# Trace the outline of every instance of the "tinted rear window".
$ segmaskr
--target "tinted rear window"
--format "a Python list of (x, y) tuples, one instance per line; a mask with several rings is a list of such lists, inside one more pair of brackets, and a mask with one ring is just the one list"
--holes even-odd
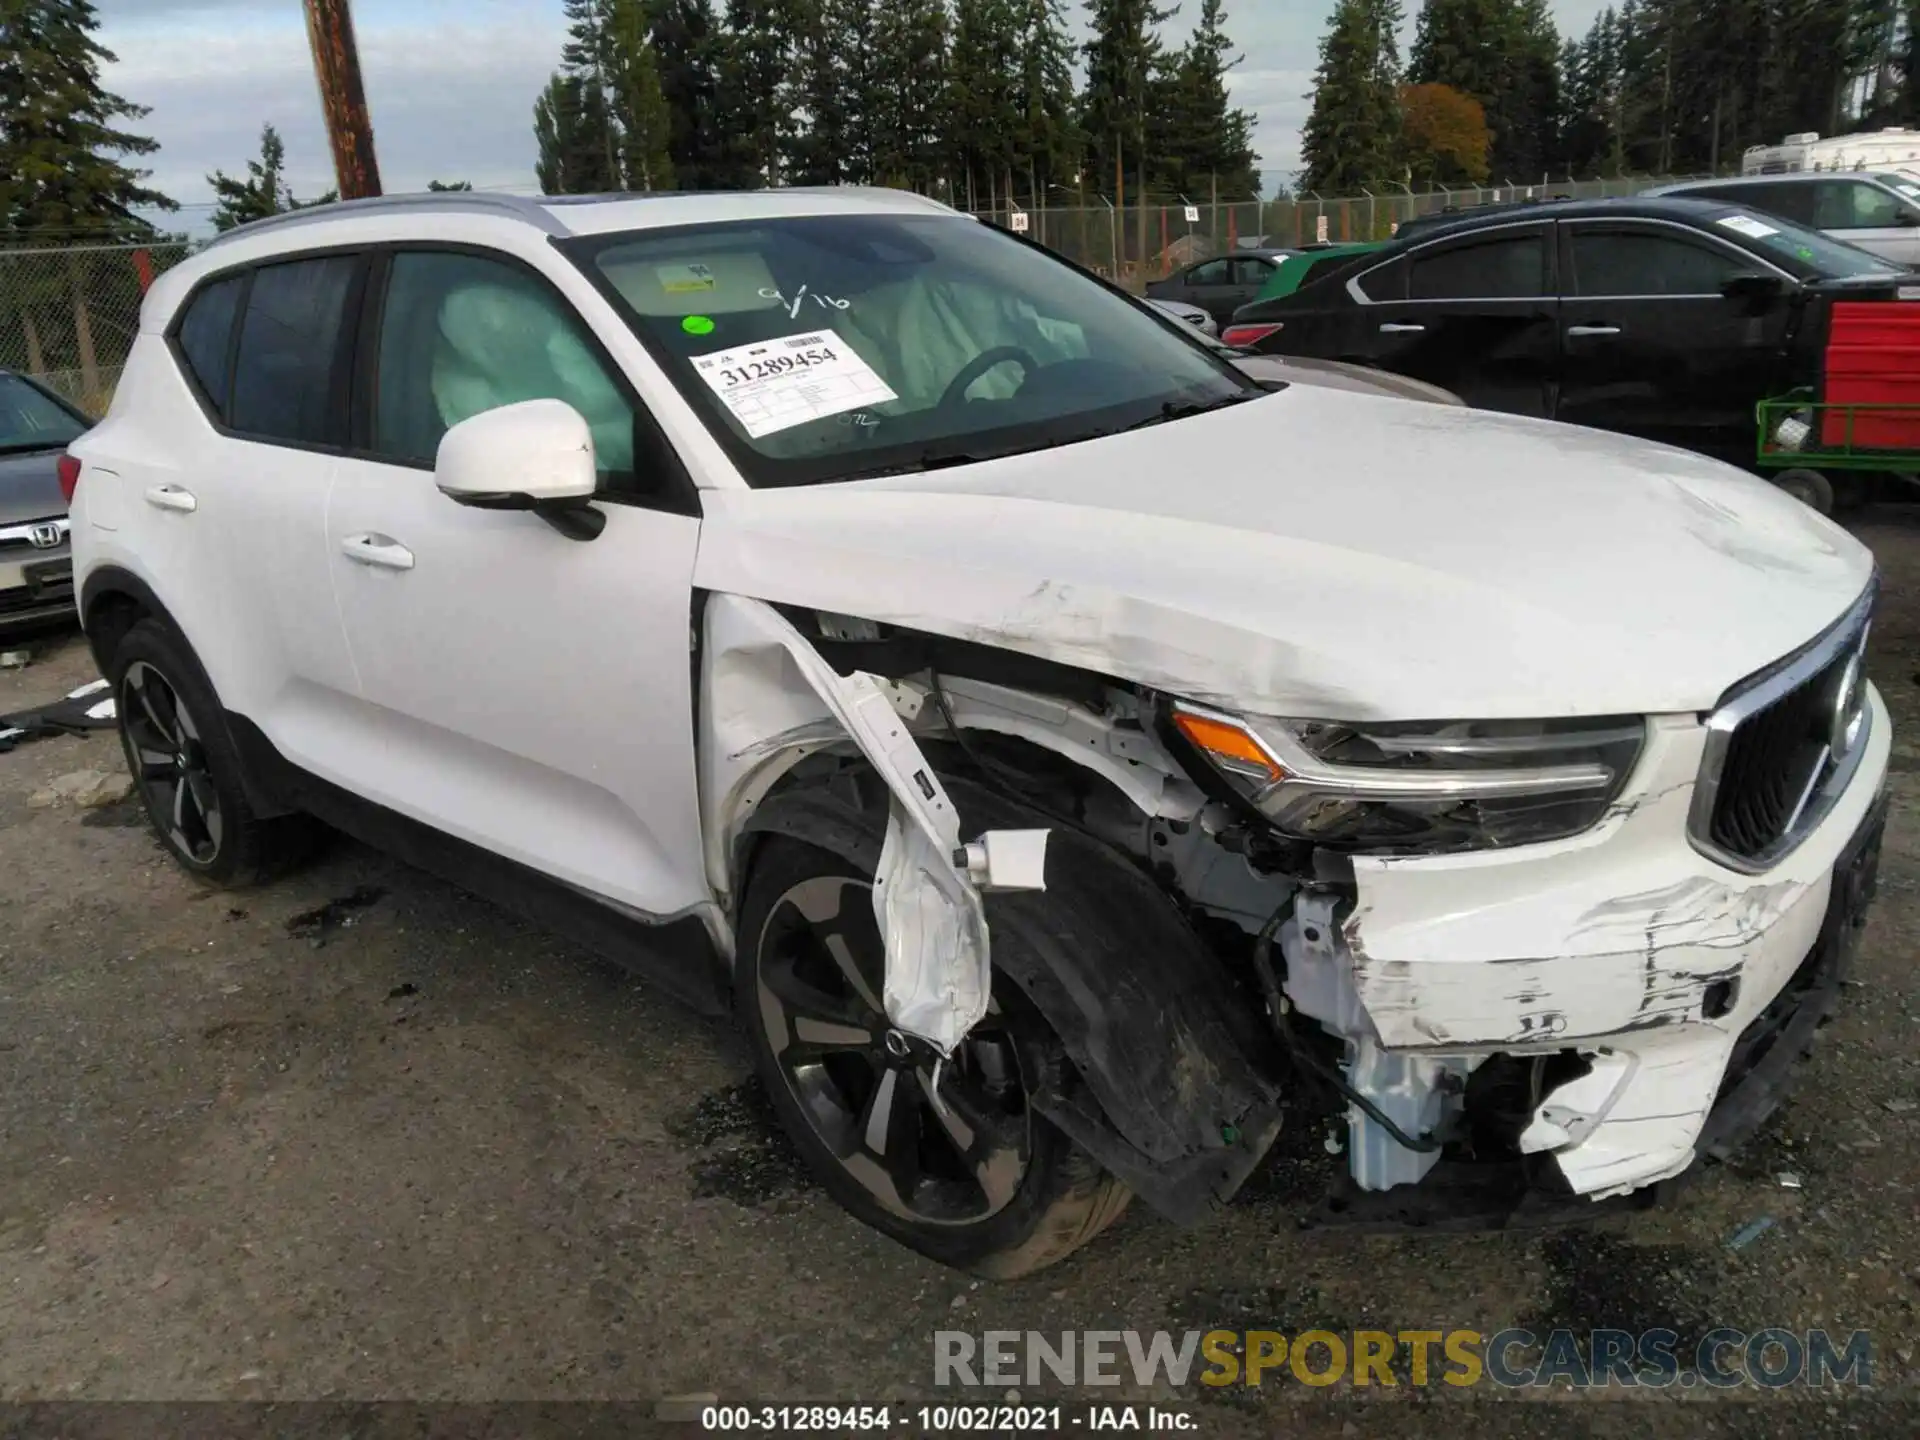
[(1532, 232), (1450, 244), (1413, 257), (1410, 297), (1415, 300), (1531, 298), (1546, 295), (1546, 247), (1543, 232)]
[(331, 256), (262, 267), (254, 273), (241, 329), (229, 421), (234, 429), (266, 439), (305, 443), (335, 443), (342, 438), (337, 432), (334, 376), (339, 359), (347, 298), (359, 260), (354, 256)]
[(178, 327), (177, 342), (183, 363), (218, 417), (224, 420), (227, 414), (231, 376), (231, 337), (244, 277), (235, 275), (218, 281), (200, 291), (189, 304)]

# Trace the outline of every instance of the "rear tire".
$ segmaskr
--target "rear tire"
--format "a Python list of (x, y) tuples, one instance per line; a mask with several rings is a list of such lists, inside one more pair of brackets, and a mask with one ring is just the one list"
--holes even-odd
[(1773, 484), (1823, 516), (1832, 516), (1834, 509), (1835, 497), (1833, 484), (1821, 473), (1812, 469), (1798, 468), (1788, 470), (1771, 477)]
[(189, 646), (168, 624), (150, 617), (135, 623), (117, 643), (107, 666), (125, 759), (137, 793), (162, 844), (189, 875), (214, 888), (244, 888), (280, 872), (310, 853), (318, 833), (317, 824), (304, 816), (261, 819), (247, 798), (242, 761), (225, 724), (224, 713)]
[[(872, 906), (872, 875), (827, 850), (784, 836), (771, 836), (756, 851), (740, 914), (737, 1007), (762, 1079), (784, 1126), (809, 1167), (833, 1197), (857, 1219), (941, 1263), (992, 1278), (1017, 1277), (1059, 1261), (1115, 1222), (1132, 1193), (1026, 1102), (1027, 1081), (1057, 1053), (1059, 1043), (1039, 1013), (1003, 972), (994, 972), (994, 1007), (937, 1072), (941, 1109), (931, 1103), (932, 1067), (889, 1026), (883, 1011), (884, 950)], [(1019, 943), (1016, 927), (996, 921), (995, 944)]]

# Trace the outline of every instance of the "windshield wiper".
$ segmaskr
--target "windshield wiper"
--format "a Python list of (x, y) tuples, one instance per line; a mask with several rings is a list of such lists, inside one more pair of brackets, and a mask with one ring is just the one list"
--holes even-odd
[(1078, 444), (1180, 419), (1258, 398), (1266, 392), (1258, 391), (1252, 393), (1235, 393), (1209, 401), (1168, 401), (1143, 420), (1117, 427), (1076, 433), (1035, 444), (1016, 445), (1001, 449), (959, 452), (930, 448), (912, 459), (894, 465), (857, 471), (836, 478), (844, 480), (862, 480), (928, 472), (977, 464)]
[(1237, 392), (1208, 401), (1169, 401), (1163, 404), (1156, 413), (1122, 428), (1123, 431), (1132, 431), (1198, 415), (1259, 398), (1259, 393)]

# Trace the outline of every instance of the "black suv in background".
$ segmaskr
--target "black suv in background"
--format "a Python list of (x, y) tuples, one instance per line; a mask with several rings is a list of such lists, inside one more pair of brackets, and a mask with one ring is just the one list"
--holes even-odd
[(1745, 465), (1755, 460), (1757, 401), (1816, 379), (1825, 329), (1823, 306), (1838, 298), (1893, 298), (1906, 271), (1883, 259), (1776, 216), (1705, 199), (1640, 198), (1553, 202), (1491, 208), (1403, 234), (1360, 267), (1346, 267), (1287, 296), (1242, 308), (1234, 325), (1278, 324), (1253, 346), (1256, 351), (1345, 361), (1396, 371), (1451, 390), (1476, 407), (1569, 422), (1671, 443)]

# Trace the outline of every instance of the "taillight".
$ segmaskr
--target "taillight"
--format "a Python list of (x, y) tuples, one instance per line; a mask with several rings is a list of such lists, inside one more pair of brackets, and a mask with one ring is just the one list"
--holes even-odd
[(57, 476), (60, 489), (66, 502), (70, 507), (73, 503), (82, 468), (81, 460), (69, 454), (62, 454), (57, 461)]
[(1284, 323), (1232, 324), (1222, 335), (1222, 343), (1233, 348), (1252, 348), (1270, 336), (1284, 329)]

